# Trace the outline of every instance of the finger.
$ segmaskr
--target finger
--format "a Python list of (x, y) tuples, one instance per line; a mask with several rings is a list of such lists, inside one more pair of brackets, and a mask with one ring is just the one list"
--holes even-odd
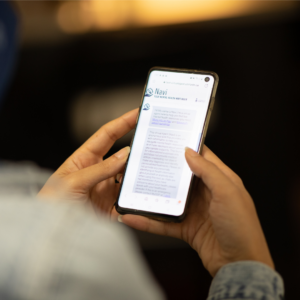
[(124, 166), (120, 171), (115, 177), (115, 183), (117, 183), (117, 184), (122, 182), (123, 177), (125, 168), (125, 164)]
[(123, 175), (120, 173), (118, 173), (115, 177), (115, 184), (119, 184), (120, 182), (120, 180)]
[(110, 215), (111, 211), (112, 208), (116, 200), (116, 189), (117, 189), (119, 185), (115, 184), (115, 178), (111, 177), (97, 184), (92, 190), (90, 194), (90, 198), (93, 204), (101, 211), (106, 214)]
[(130, 151), (130, 147), (125, 147), (118, 152), (114, 154), (114, 155), (99, 163), (83, 169), (73, 173), (65, 177), (65, 180), (69, 181), (71, 186), (76, 192), (80, 192), (85, 193), (91, 188), (100, 182), (111, 177), (113, 177), (117, 174), (123, 169), (127, 159)]
[(180, 230), (177, 228), (181, 225), (177, 223), (171, 223), (154, 220), (143, 216), (131, 215), (127, 214), (129, 215), (118, 216), (118, 221), (123, 223), (133, 228), (141, 231), (145, 231), (150, 233), (178, 238), (180, 238), (179, 234)]
[(111, 220), (113, 221), (117, 221), (119, 216), (119, 213), (116, 211), (115, 206), (113, 206), (111, 212)]
[(114, 179), (114, 187), (113, 189), (114, 193), (114, 201), (113, 206), (115, 203), (115, 202), (117, 199), (120, 191), (122, 179), (123, 178), (123, 174), (117, 174), (120, 175), (119, 179), (119, 183), (116, 184), (116, 183)]
[(134, 128), (136, 124), (136, 120), (138, 112), (138, 109), (135, 109), (104, 125), (77, 150), (78, 151), (87, 150), (92, 153), (98, 156), (104, 156), (109, 150), (112, 146), (116, 140), (120, 138), (126, 134)]
[(216, 195), (221, 192), (224, 193), (232, 193), (236, 189), (235, 186), (229, 178), (213, 163), (209, 161), (190, 148), (186, 148), (185, 154), (186, 160), (191, 170), (197, 177), (201, 178), (204, 183), (212, 193)]
[(209, 161), (213, 163), (227, 176), (228, 176), (235, 184), (244, 186), (243, 185), (241, 178), (233, 171), (217, 156), (205, 145), (204, 145), (202, 153), (202, 156)]

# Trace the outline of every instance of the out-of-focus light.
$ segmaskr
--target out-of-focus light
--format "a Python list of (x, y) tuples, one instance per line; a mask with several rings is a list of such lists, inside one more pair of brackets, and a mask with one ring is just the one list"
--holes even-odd
[(137, 9), (139, 12), (136, 16), (136, 22), (143, 25), (153, 26), (154, 25), (162, 25), (200, 21), (210, 20), (237, 16), (244, 13), (254, 6), (252, 1), (236, 1), (214, 0), (183, 1), (177, 0), (173, 1), (165, 0), (160, 1), (154, 0), (146, 0), (142, 1), (136, 1)]
[(107, 1), (101, 1), (93, 0), (91, 1), (84, 1), (81, 6), (93, 18), (93, 24), (95, 29), (110, 30), (119, 29), (123, 27), (128, 26), (131, 22), (131, 14), (133, 10), (131, 5), (135, 1), (117, 1), (113, 0)]
[(115, 0), (89, 0), (87, 1), (81, 1), (63, 2), (58, 10), (57, 19), (62, 30), (69, 33), (79, 33), (91, 30), (115, 30), (128, 27), (136, 27), (166, 25), (171, 24), (195, 22), (209, 20), (229, 18), (269, 11), (273, 11), (286, 8), (291, 9), (292, 2), (275, 4), (268, 1), (215, 0)]
[(82, 33), (87, 31), (91, 29), (93, 22), (93, 21), (82, 9), (80, 5), (79, 6), (77, 2), (64, 2), (59, 8), (57, 16), (57, 20), (62, 30), (68, 33)]
[(86, 1), (64, 2), (59, 8), (57, 18), (59, 24), (62, 30), (68, 33), (80, 33), (92, 30), (114, 30), (122, 28), (131, 23), (131, 15), (132, 9), (130, 5), (136, 1), (124, 1), (106, 0), (104, 1), (94, 0)]

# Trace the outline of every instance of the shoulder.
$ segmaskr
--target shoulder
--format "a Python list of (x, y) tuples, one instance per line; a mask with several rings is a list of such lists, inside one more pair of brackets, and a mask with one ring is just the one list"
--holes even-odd
[[(147, 269), (131, 233), (120, 224), (113, 223), (101, 216), (96, 215), (90, 206), (79, 203), (46, 203), (35, 201), (30, 201), (2, 199), (0, 203), (0, 238), (4, 246), (0, 248), (0, 265), (0, 290), (12, 291), (20, 293), (21, 299), (69, 299), (142, 299), (161, 299), (162, 295), (158, 287)], [(9, 287), (4, 284), (7, 280), (11, 281)]]

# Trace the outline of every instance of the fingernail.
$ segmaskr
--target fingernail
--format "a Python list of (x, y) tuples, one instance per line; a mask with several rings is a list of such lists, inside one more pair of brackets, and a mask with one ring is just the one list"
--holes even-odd
[(119, 215), (117, 219), (119, 221), (117, 222), (123, 223), (122, 218), (124, 216), (120, 215)]
[(119, 159), (123, 159), (127, 158), (130, 152), (130, 147), (128, 146), (124, 148), (119, 151), (120, 152), (115, 153), (115, 156)]
[(193, 157), (200, 155), (192, 149), (188, 147), (185, 147), (185, 152), (189, 155)]
[(117, 173), (116, 178), (117, 183), (120, 183), (120, 179), (121, 181), (122, 174), (118, 174)]
[(119, 179), (119, 183), (121, 184), (123, 179), (123, 176), (122, 173)]

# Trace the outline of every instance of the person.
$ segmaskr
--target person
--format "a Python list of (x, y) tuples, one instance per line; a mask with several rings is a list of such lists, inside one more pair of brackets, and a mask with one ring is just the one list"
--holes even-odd
[(37, 196), (41, 199), (59, 199), (93, 204), (96, 209), (113, 220), (118, 220), (136, 229), (183, 239), (198, 253), (205, 267), (214, 278), (210, 291), (208, 299), (282, 299), (284, 291), (282, 278), (274, 270), (274, 265), (251, 197), (246, 190), (240, 178), (229, 168), (210, 150), (205, 145), (202, 156), (187, 147), (185, 153), (186, 161), (199, 180), (194, 187), (191, 200), (186, 218), (180, 223), (171, 223), (154, 220), (145, 217), (132, 215), (118, 216), (114, 206), (120, 185), (115, 183), (115, 177), (122, 172), (129, 153), (129, 147), (125, 147), (115, 154), (103, 161), (103, 158), (115, 141), (134, 128), (138, 111), (136, 109), (109, 123), (104, 126), (66, 160), (62, 165), (49, 179)]
[[(146, 266), (133, 238), (127, 229), (113, 221), (117, 220), (136, 229), (183, 239), (197, 252), (205, 267), (214, 278), (208, 296), (208, 300), (245, 299), (260, 299), (275, 300), (283, 298), (284, 290), (282, 278), (274, 269), (274, 265), (251, 198), (239, 177), (231, 170), (209, 149), (205, 146), (201, 156), (190, 149), (186, 149), (185, 156), (188, 164), (198, 179), (194, 187), (187, 215), (181, 224), (155, 221), (141, 216), (118, 215), (114, 207), (120, 185), (115, 182), (116, 177), (120, 180), (130, 149), (126, 147), (105, 160), (103, 158), (116, 140), (134, 128), (137, 115), (136, 109), (105, 125), (67, 159), (58, 170), (51, 175), (36, 197), (36, 192), (48, 176), (48, 173), (35, 166), (1, 162), (0, 168), (0, 299), (42, 299), (74, 299), (165, 299), (163, 292), (152, 277)], [(3, 96), (11, 71), (16, 38), (9, 38), (16, 33), (16, 21), (7, 2), (0, 1), (0, 91)]]

